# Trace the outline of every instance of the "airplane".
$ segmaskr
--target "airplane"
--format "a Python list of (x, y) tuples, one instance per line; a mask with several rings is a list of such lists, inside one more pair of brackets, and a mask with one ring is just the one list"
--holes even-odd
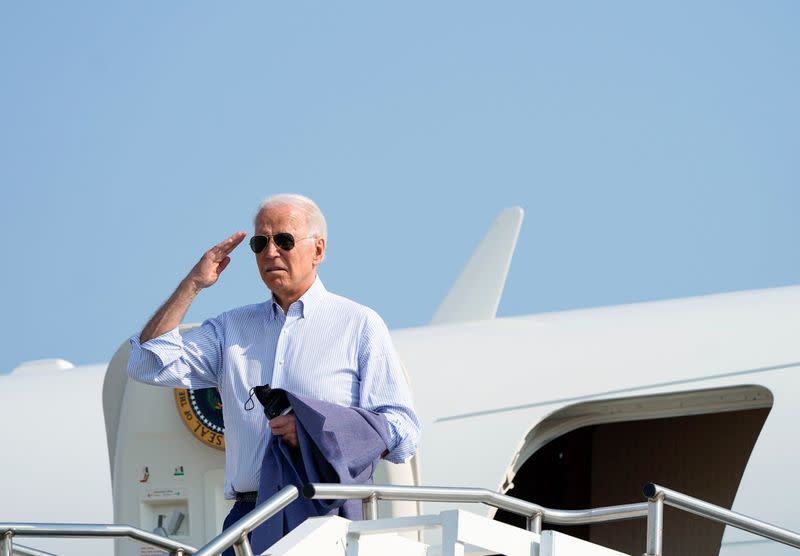
[[(641, 487), (650, 481), (792, 530), (800, 530), (800, 513), (792, 509), (800, 487), (791, 479), (800, 462), (791, 431), (800, 420), (800, 342), (800, 286), (787, 287), (513, 317), (495, 318), (524, 213), (516, 206), (499, 214), (427, 326), (392, 331), (392, 338), (405, 367), (423, 427), (418, 454), (403, 466), (383, 462), (376, 473), (376, 483), (487, 488), (552, 508), (577, 509), (645, 501)], [(125, 523), (151, 531), (158, 528), (195, 547), (216, 535), (230, 504), (222, 495), (224, 429), (214, 392), (152, 387), (129, 381), (125, 371), (129, 345), (124, 341), (108, 364), (76, 367), (63, 360), (33, 361), (0, 376), (0, 421), (5, 424), (0, 455), (0, 521)], [(786, 546), (668, 508), (664, 520), (664, 544), (672, 554), (775, 555), (789, 552)], [(553, 529), (629, 554), (644, 553), (645, 525), (640, 519), (622, 522)], [(59, 554), (151, 554), (130, 541), (30, 539), (23, 544)], [(439, 510), (441, 503), (381, 502), (381, 515), (410, 515)], [(519, 525), (520, 518), (502, 511), (477, 509), (496, 520)]]

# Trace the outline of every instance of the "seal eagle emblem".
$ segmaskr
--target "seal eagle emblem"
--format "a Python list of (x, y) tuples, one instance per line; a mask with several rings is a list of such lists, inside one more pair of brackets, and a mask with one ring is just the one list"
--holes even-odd
[(216, 388), (205, 388), (203, 389), (175, 389), (174, 394), (177, 410), (182, 421), (197, 440), (215, 449), (224, 450), (225, 446), (224, 435), (224, 425), (221, 396)]

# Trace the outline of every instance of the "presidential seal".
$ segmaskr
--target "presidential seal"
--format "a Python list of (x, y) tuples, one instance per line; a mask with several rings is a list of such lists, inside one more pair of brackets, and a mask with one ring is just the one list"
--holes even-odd
[(224, 435), (224, 424), (222, 412), (222, 403), (220, 395), (216, 388), (207, 388), (203, 389), (174, 389), (174, 395), (179, 415), (182, 421), (196, 438), (203, 443), (215, 449), (224, 450), (225, 446)]

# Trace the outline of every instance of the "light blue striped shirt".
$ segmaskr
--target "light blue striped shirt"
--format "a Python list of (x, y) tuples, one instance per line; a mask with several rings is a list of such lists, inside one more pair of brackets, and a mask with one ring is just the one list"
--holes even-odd
[(415, 453), (419, 431), (419, 421), (413, 409), (409, 385), (385, 324), (375, 311), (326, 290), (318, 277), (312, 286), (286, 313), (273, 301), (236, 308), (206, 321), (199, 327), (180, 335), (176, 329), (141, 344), (137, 335), (131, 338), (132, 351), (128, 363), (128, 376), (138, 381), (156, 385), (189, 388), (217, 387), (222, 397), (226, 448), (225, 493), (230, 499), (238, 492), (257, 491), (261, 465), (270, 432), (264, 412), (255, 399), (256, 409), (247, 412), (243, 407), (253, 386), (267, 384), (298, 394), (349, 407), (355, 406), (384, 414), (389, 424), (391, 443), (386, 459), (399, 464)]

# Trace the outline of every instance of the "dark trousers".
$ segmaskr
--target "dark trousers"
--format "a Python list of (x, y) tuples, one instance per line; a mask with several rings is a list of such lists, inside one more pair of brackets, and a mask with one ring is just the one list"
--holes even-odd
[[(255, 502), (243, 501), (237, 500), (226, 517), (223, 524), (223, 531), (227, 529), (238, 520), (255, 508)], [(222, 556), (235, 556), (233, 547), (231, 546), (222, 553)], [(248, 534), (248, 540), (252, 535)]]

